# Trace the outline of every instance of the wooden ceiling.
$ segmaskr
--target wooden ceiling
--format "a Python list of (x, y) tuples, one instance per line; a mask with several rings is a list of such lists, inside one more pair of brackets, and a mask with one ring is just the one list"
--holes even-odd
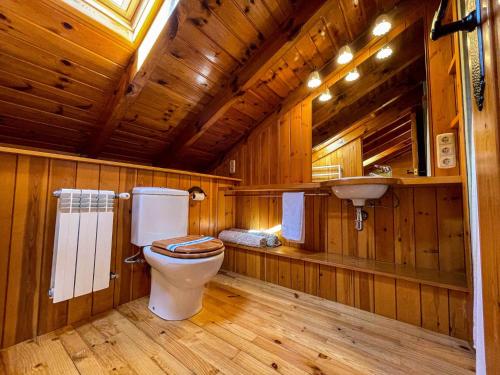
[[(376, 16), (393, 8), (399, 0), (231, 0), (179, 0), (172, 28), (156, 47), (156, 58), (131, 78), (130, 70), (137, 44), (133, 44), (71, 8), (62, 0), (41, 0), (37, 1), (3, 0), (0, 4), (0, 142), (93, 156), (103, 158), (202, 170), (209, 166), (271, 113), (277, 110), (284, 99), (303, 84), (312, 70), (324, 66), (334, 57), (341, 46), (356, 39), (371, 26)], [(130, 86), (132, 78), (142, 80), (140, 85)], [(121, 100), (120, 95), (126, 95), (134, 92), (127, 100)]]

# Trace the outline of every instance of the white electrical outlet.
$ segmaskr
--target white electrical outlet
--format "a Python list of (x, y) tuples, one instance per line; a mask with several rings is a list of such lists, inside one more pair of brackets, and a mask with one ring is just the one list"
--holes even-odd
[(230, 159), (229, 166), (229, 173), (231, 174), (235, 174), (236, 172), (236, 160), (232, 159), (231, 161)]
[(456, 152), (455, 133), (443, 133), (436, 136), (437, 160), (438, 168), (445, 169), (452, 168), (456, 167)]

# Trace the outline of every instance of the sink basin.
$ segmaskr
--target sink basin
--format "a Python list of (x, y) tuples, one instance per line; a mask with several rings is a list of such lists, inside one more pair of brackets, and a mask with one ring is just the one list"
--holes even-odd
[(397, 179), (388, 177), (354, 177), (344, 178), (328, 181), (325, 185), (330, 186), (332, 190), (339, 199), (348, 199), (352, 200), (354, 206), (359, 207), (363, 207), (366, 200), (374, 199), (378, 199), (382, 197), (388, 189), (389, 185), (397, 183)]

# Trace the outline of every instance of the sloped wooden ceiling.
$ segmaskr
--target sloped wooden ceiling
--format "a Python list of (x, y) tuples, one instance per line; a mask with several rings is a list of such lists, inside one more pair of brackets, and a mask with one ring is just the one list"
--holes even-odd
[[(132, 44), (70, 9), (60, 0), (41, 0), (37, 1), (3, 0), (0, 4), (0, 142), (44, 148), (104, 158), (203, 170), (211, 165), (269, 114), (278, 109), (282, 100), (305, 81), (312, 70), (323, 66), (334, 57), (341, 46), (354, 40), (369, 28), (377, 15), (393, 8), (399, 1), (387, 0), (180, 0), (176, 30), (163, 47), (162, 53), (136, 98), (129, 102), (116, 120), (104, 122), (114, 103), (110, 98), (117, 94), (135, 48)], [(312, 16), (304, 29), (299, 27)]]

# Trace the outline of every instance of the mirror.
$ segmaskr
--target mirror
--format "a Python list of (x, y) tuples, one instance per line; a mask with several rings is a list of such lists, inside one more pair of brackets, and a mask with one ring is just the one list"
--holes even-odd
[(388, 44), (356, 67), (357, 73), (353, 71), (328, 88), (332, 98), (323, 102), (321, 95), (315, 98), (312, 103), (313, 113), (312, 123), (313, 133), (313, 181), (321, 181), (339, 177), (337, 166), (341, 166), (343, 177), (375, 174), (386, 175), (389, 169), (395, 177), (427, 176), (427, 142), (426, 65), (423, 22), (417, 22), (401, 33)]

